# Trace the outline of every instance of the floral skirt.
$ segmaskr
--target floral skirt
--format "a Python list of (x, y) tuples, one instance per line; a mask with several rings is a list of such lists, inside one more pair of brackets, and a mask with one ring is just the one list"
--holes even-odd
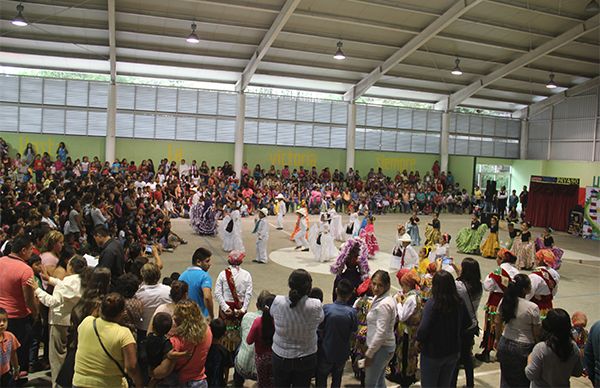
[(517, 258), (517, 262), (516, 265), (519, 270), (526, 269), (528, 270), (533, 268), (535, 263), (535, 246), (533, 241), (523, 242), (522, 243), (521, 238), (515, 238), (513, 245), (513, 252)]
[(486, 224), (481, 224), (477, 230), (472, 230), (470, 227), (466, 227), (460, 230), (456, 239), (456, 243), (458, 251), (462, 253), (471, 254), (475, 254), (479, 252), (481, 242), (488, 228)]

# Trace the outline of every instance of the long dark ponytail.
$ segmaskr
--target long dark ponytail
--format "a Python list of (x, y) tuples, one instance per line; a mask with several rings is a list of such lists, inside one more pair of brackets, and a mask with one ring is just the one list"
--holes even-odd
[(509, 285), (504, 294), (500, 308), (503, 323), (507, 323), (516, 317), (516, 312), (518, 305), (519, 297), (524, 297), (527, 290), (531, 288), (531, 282), (528, 276), (524, 274), (517, 274), (514, 279)]
[(303, 297), (308, 295), (312, 288), (312, 277), (306, 270), (302, 269), (297, 269), (292, 272), (289, 277), (288, 281), (288, 285), (290, 289), (288, 296), (290, 300), (290, 307), (294, 308)]
[(261, 337), (265, 345), (271, 346), (273, 342), (273, 338), (275, 330), (273, 318), (270, 313), (270, 309), (275, 298), (275, 295), (270, 294), (264, 299), (264, 303), (261, 307), (262, 313), (262, 322)]
[(571, 321), (568, 313), (562, 309), (559, 308), (548, 311), (546, 318), (542, 322), (542, 326), (549, 336), (546, 341), (546, 343), (550, 348), (559, 358), (563, 362), (567, 361), (573, 353), (574, 349), (571, 334)]

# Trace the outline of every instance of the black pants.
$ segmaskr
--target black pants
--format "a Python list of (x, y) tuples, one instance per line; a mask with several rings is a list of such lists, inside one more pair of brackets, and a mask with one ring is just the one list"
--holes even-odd
[(456, 387), (459, 371), (459, 366), (463, 365), (465, 371), (466, 381), (466, 387), (474, 387), (474, 367), (472, 353), (472, 349), (474, 345), (474, 337), (472, 336), (467, 337), (463, 337), (461, 342), (460, 357), (456, 368), (454, 372), (453, 380), (453, 387)]
[(291, 359), (282, 358), (273, 353), (272, 363), (273, 365), (273, 382), (275, 387), (309, 387), (312, 378), (315, 373), (317, 364), (317, 353), (303, 357)]
[(30, 354), (30, 350), (32, 339), (33, 339), (32, 320), (31, 315), (24, 318), (9, 318), (7, 330), (14, 334), (21, 346), (17, 351), (17, 353), (19, 364), (24, 371), (28, 370)]

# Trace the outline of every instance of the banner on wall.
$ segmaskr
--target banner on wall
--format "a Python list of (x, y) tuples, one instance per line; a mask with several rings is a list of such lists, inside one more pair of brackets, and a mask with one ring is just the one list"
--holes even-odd
[(585, 239), (600, 240), (600, 216), (598, 211), (598, 207), (600, 204), (600, 187), (594, 187), (588, 186), (586, 189), (586, 197), (584, 209), (584, 218), (582, 234)]
[(554, 177), (542, 176), (532, 175), (530, 180), (533, 182), (551, 184), (574, 185), (579, 186), (580, 182), (579, 178)]

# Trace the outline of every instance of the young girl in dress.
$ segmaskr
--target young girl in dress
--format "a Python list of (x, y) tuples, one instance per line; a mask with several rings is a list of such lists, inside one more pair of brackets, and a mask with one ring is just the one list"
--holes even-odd
[(494, 216), (491, 219), (490, 233), (480, 248), (482, 256), (488, 258), (496, 258), (497, 252), (500, 248), (498, 236), (498, 217)]
[(434, 213), (432, 221), (427, 225), (425, 233), (426, 240), (424, 245), (427, 246), (433, 247), (441, 241), (441, 224), (439, 220), (439, 213)]
[(531, 225), (527, 222), (523, 222), (521, 225), (521, 235), (515, 238), (513, 245), (513, 251), (517, 258), (517, 268), (520, 270), (524, 269), (529, 270), (533, 268), (535, 261), (535, 246), (530, 230)]
[(379, 251), (379, 247), (377, 239), (375, 235), (374, 228), (374, 221), (376, 219), (372, 216), (368, 216), (367, 220), (367, 224), (365, 228), (360, 232), (360, 237), (364, 240), (367, 245), (369, 256), (370, 258), (374, 257), (377, 252)]
[(417, 212), (415, 211), (409, 220), (406, 225), (406, 229), (407, 233), (411, 236), (412, 244), (414, 246), (419, 246), (420, 244), (420, 237), (418, 223), (420, 220), (418, 216), (417, 217)]
[(535, 247), (536, 251), (543, 249), (550, 249), (553, 253), (555, 257), (555, 265), (554, 269), (557, 270), (560, 268), (562, 262), (562, 258), (564, 251), (554, 245), (554, 240), (552, 236), (553, 229), (549, 227), (546, 227), (542, 235), (536, 239), (535, 243)]

